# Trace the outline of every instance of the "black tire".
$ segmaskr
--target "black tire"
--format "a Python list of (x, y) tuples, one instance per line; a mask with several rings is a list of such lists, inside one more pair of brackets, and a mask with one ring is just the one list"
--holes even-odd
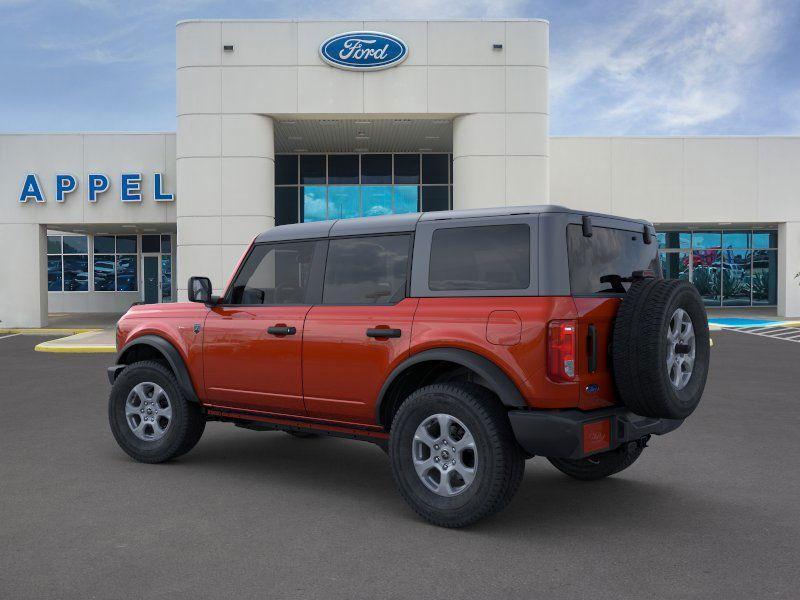
[[(434, 525), (452, 528), (467, 526), (504, 508), (516, 492), (524, 475), (524, 459), (512, 431), (505, 411), (496, 396), (483, 387), (468, 383), (433, 384), (419, 389), (403, 402), (392, 423), (389, 445), (389, 456), (394, 478), (401, 495), (416, 513)], [(417, 429), (428, 417), (440, 413), (451, 415), (463, 423), (474, 438), (478, 457), (474, 478), (469, 486), (456, 495), (445, 497), (430, 490), (418, 476), (413, 463), (412, 442)]]
[[(109, 398), (109, 422), (111, 430), (119, 446), (136, 461), (147, 463), (161, 463), (184, 455), (195, 446), (203, 434), (206, 420), (201, 407), (185, 398), (172, 372), (161, 363), (153, 361), (141, 361), (128, 366), (119, 374), (112, 388)], [(143, 440), (136, 436), (128, 424), (125, 412), (127, 399), (134, 387), (143, 382), (150, 382), (158, 385), (166, 392), (172, 411), (172, 418), (162, 438), (153, 441)]]
[(579, 459), (548, 458), (549, 462), (560, 471), (576, 479), (586, 481), (596, 480), (616, 474), (628, 468), (639, 458), (646, 445), (646, 439), (626, 444), (614, 450)]
[[(668, 280), (646, 279), (632, 284), (618, 312), (613, 332), (612, 349), (613, 370), (618, 393), (623, 403), (634, 413), (654, 418), (685, 419), (695, 410), (701, 398), (708, 374), (710, 353), (709, 331), (705, 307), (697, 289), (686, 280)], [(667, 338), (671, 320), (677, 309), (682, 309), (690, 317), (694, 335), (694, 358), (690, 378), (680, 388), (673, 384), (667, 366), (668, 353), (672, 347)]]

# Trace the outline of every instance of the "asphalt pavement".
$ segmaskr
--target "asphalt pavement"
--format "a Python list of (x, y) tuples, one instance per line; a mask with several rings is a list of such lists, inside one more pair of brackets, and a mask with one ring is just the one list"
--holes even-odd
[(279, 432), (254, 432), (211, 422), (198, 446), (182, 459), (163, 465), (137, 464), (117, 447), (108, 429), (106, 366), (114, 356), (33, 353), (41, 337), (16, 335), (0, 341), (0, 598), (320, 598), (333, 599), (610, 598), (797, 598), (800, 553), (800, 344), (726, 331), (713, 333), (712, 368), (706, 394), (698, 410), (678, 431), (654, 440), (632, 468), (604, 481), (589, 483), (570, 480), (539, 458), (529, 461), (520, 491), (506, 511), (465, 530), (443, 530), (418, 519), (396, 493), (385, 454), (372, 444), (329, 438), (299, 440)]

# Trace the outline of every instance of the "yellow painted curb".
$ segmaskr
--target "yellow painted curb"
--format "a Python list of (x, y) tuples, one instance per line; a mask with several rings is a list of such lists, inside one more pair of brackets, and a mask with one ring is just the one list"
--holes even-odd
[(34, 346), (34, 350), (38, 352), (63, 353), (116, 353), (116, 347), (108, 345), (90, 345), (80, 346), (74, 345), (70, 346), (60, 345), (50, 345), (46, 342)]
[(83, 333), (91, 333), (103, 331), (102, 329), (88, 328), (90, 329), (58, 328), (4, 328), (0, 330), (0, 334), (12, 334), (35, 335), (73, 335)]

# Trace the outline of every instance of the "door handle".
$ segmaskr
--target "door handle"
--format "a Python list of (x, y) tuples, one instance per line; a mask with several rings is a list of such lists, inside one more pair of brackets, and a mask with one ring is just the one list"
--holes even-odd
[(269, 326), (267, 330), (268, 334), (277, 336), (296, 335), (296, 328), (292, 326), (278, 325), (273, 326)]
[(366, 330), (366, 336), (369, 337), (381, 339), (390, 338), (397, 338), (401, 337), (401, 329), (384, 328), (371, 328)]

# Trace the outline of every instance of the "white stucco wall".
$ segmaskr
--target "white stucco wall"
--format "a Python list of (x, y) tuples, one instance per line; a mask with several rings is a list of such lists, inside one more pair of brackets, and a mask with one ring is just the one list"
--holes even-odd
[[(182, 193), (178, 209), (179, 298), (185, 298), (186, 279), (193, 274), (209, 275), (217, 291), (224, 284), (244, 248), (254, 235), (274, 224), (274, 167), (273, 118), (356, 118), (361, 114), (377, 118), (453, 118), (454, 198), (455, 208), (547, 202), (548, 60), (548, 23), (538, 20), (498, 21), (459, 21), (187, 21), (177, 25), (178, 185)], [(408, 57), (401, 65), (380, 71), (360, 72), (337, 69), (323, 62), (317, 49), (329, 36), (355, 30), (374, 30), (396, 35), (408, 44)], [(235, 45), (234, 52), (222, 51), (227, 44)]]
[[(92, 225), (107, 225), (113, 228), (124, 224), (145, 225), (162, 225), (176, 222), (175, 202), (157, 203), (153, 201), (153, 173), (163, 173), (163, 192), (176, 192), (175, 134), (169, 133), (67, 133), (63, 134), (0, 134), (0, 225), (4, 249), (0, 262), (0, 327), (45, 325), (48, 310), (45, 249), (39, 245), (46, 227)], [(126, 298), (105, 296), (94, 304), (95, 292), (80, 293), (57, 299), (52, 310), (77, 310), (82, 307), (86, 311), (122, 310), (131, 304)], [(125, 172), (142, 173), (142, 202), (124, 203), (120, 199), (120, 175)], [(47, 201), (42, 203), (18, 201), (25, 178), (28, 173), (35, 173)], [(109, 176), (109, 190), (99, 195), (96, 203), (87, 202), (87, 173), (100, 173)], [(55, 185), (57, 174), (71, 174), (79, 180), (76, 191), (67, 195), (63, 203), (56, 202)]]
[(779, 269), (778, 312), (785, 316), (800, 316), (800, 288), (793, 276), (800, 267), (800, 137), (621, 137), (555, 137), (550, 140), (550, 201), (575, 208), (647, 219), (661, 225), (706, 224), (714, 226), (759, 225), (779, 225)]

